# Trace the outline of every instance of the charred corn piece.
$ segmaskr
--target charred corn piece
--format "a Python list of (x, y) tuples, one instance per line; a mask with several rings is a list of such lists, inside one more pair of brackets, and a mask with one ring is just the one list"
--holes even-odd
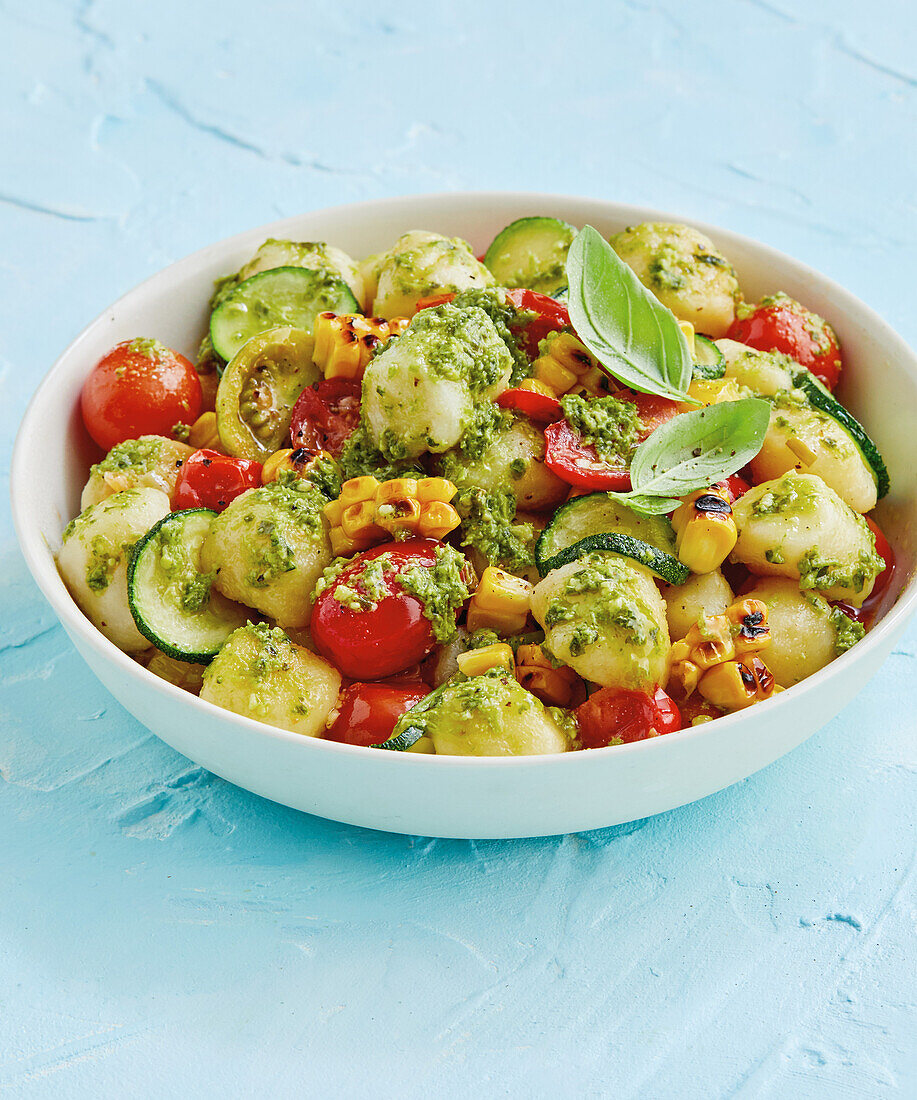
[(686, 497), (671, 518), (676, 534), (676, 551), (680, 560), (696, 574), (708, 573), (719, 567), (734, 547), (737, 540), (737, 531), (732, 512), (729, 493), (725, 486), (716, 485), (706, 490), (698, 490)]
[(332, 547), (343, 546), (350, 548), (343, 550), (334, 549), (336, 553), (352, 553), (383, 541), (391, 537), (402, 538), (415, 534), (440, 540), (462, 522), (457, 512), (449, 503), (456, 491), (454, 484), (443, 478), (396, 478), (381, 483), (374, 477), (368, 475), (346, 481), (337, 500), (325, 506), (325, 514), (331, 526)]
[(516, 652), (516, 662), (518, 667), (534, 667), (553, 668), (551, 662), (543, 651), (542, 646), (536, 643), (519, 645)]
[(354, 478), (343, 482), (339, 499), (345, 507), (351, 504), (375, 499), (375, 494), (379, 487), (378, 479), (370, 475)]
[(437, 500), (423, 506), (416, 532), (422, 537), (440, 540), (457, 527), (461, 521), (459, 514), (451, 505)]
[(341, 528), (346, 538), (353, 540), (360, 540), (374, 538), (378, 533), (375, 521), (376, 511), (374, 503), (370, 501), (363, 501), (346, 506), (343, 510), (341, 518)]
[[(370, 359), (376, 350), (389, 340), (391, 336), (404, 331), (399, 323), (386, 321), (381, 318), (350, 314), (336, 315), (332, 312), (324, 312), (317, 315), (314, 325), (314, 342), (313, 361), (327, 378), (339, 377), (357, 380), (361, 378)], [(398, 331), (393, 331), (393, 324)]]
[(207, 448), (217, 450), (222, 450), (222, 445), (217, 428), (216, 413), (211, 411), (202, 413), (190, 427), (188, 437), (188, 444), (197, 449)]
[(767, 618), (767, 606), (763, 601), (751, 599), (743, 599), (735, 602), (726, 610), (725, 614), (731, 625), (736, 655), (740, 657), (757, 652), (770, 644), (771, 636)]
[(533, 589), (533, 585), (523, 578), (518, 577), (492, 566), (488, 566), (484, 570), (469, 606), (467, 622), (469, 631), (488, 628), (505, 635), (517, 633), (523, 629), (528, 616)]
[(304, 448), (288, 449), (276, 451), (266, 459), (262, 468), (262, 484), (266, 485), (277, 480), (281, 473), (292, 472), (303, 477), (307, 476), (319, 460), (333, 461), (327, 452), (313, 453)]
[(416, 484), (416, 497), (423, 504), (439, 502), (448, 504), (456, 493), (456, 487), (452, 482), (444, 478), (434, 477), (417, 479)]
[(561, 669), (534, 667), (517, 668), (517, 679), (520, 685), (537, 697), (544, 705), (563, 707), (569, 705), (573, 696), (573, 683), (569, 677), (564, 675), (565, 670)]
[(374, 510), (375, 524), (394, 537), (405, 537), (418, 531), (421, 522), (422, 508), (419, 502), (413, 496), (395, 499), (375, 506)]
[(598, 369), (598, 364), (583, 343), (570, 333), (558, 333), (548, 337), (543, 353), (533, 363), (534, 378), (549, 388), (555, 396), (565, 394), (576, 388), (585, 386), (584, 380), (587, 376), (591, 379), (595, 379), (594, 371)]
[[(708, 406), (726, 401), (732, 401), (741, 399), (743, 395), (742, 389), (734, 378), (722, 378), (718, 379), (694, 379), (690, 384), (687, 391), (690, 396)], [(679, 411), (690, 411), (697, 406), (687, 403), (680, 403)]]
[(518, 388), (527, 390), (547, 396), (555, 396), (555, 391), (549, 386), (535, 378), (527, 378), (520, 382)]
[(673, 698), (680, 700), (687, 700), (696, 689), (701, 675), (701, 670), (695, 663), (687, 659), (683, 659), (672, 663), (666, 689)]
[(701, 695), (716, 706), (728, 710), (740, 710), (771, 697), (777, 686), (771, 672), (758, 657), (752, 656), (742, 661), (734, 660), (723, 662), (710, 669), (701, 677), (698, 688)]
[(495, 643), (476, 650), (471, 650), (457, 656), (457, 661), (460, 671), (468, 677), (480, 675), (493, 668), (503, 668), (510, 672), (514, 672), (515, 666), (512, 648), (507, 643)]

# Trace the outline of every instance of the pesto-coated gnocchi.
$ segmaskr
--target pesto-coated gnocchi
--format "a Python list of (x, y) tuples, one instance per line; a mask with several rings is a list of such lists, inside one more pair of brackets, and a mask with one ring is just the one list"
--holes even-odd
[(160, 436), (150, 435), (126, 441), (114, 447), (103, 460), (92, 467), (81, 497), (81, 510), (98, 503), (117, 492), (146, 486), (159, 489), (171, 497), (184, 460), (193, 452), (193, 448), (183, 443)]
[(752, 393), (771, 398), (781, 392), (791, 390), (793, 386), (792, 370), (795, 363), (784, 354), (753, 349), (729, 339), (721, 339), (715, 342), (725, 359), (725, 377), (733, 380), (741, 387)]
[(683, 638), (699, 619), (708, 616), (721, 615), (733, 600), (733, 592), (719, 568), (708, 573), (692, 575), (685, 583), (677, 586), (667, 586), (663, 594), (665, 602), (669, 635), (673, 642)]
[(57, 562), (62, 578), (82, 611), (107, 638), (126, 653), (139, 653), (149, 648), (150, 643), (138, 630), (128, 604), (127, 571), (130, 553), (134, 545), (156, 522), (169, 513), (169, 497), (158, 488), (142, 487), (118, 492), (87, 508), (65, 528)]
[(739, 536), (731, 558), (744, 564), (754, 573), (790, 577), (798, 580), (801, 588), (817, 590), (828, 600), (843, 600), (859, 607), (872, 591), (875, 579), (883, 567), (882, 559), (876, 554), (874, 536), (863, 519), (817, 476), (790, 471), (781, 478), (755, 486), (735, 503), (733, 508)]
[(224, 596), (262, 612), (284, 628), (300, 629), (308, 625), (311, 614), (311, 591), (332, 558), (323, 508), (325, 499), (311, 483), (292, 476), (240, 495), (215, 519), (201, 552), (203, 568), (214, 573), (214, 585)]
[(250, 623), (233, 633), (204, 672), (201, 698), (241, 715), (309, 737), (321, 736), (327, 718), (336, 702), (341, 683), (340, 673), (322, 658), (297, 645), (278, 627)]

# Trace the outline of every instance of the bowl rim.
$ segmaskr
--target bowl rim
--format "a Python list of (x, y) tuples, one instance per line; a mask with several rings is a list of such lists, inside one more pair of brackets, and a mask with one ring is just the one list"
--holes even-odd
[[(30, 520), (27, 497), (27, 444), (47, 391), (53, 387), (58, 372), (105, 316), (147, 293), (181, 267), (196, 266), (212, 255), (259, 235), (279, 236), (304, 217), (383, 210), (412, 202), (464, 202), (476, 207), (495, 200), (543, 204), (579, 202), (605, 208), (609, 215), (645, 220), (676, 221), (693, 226), (709, 236), (755, 250), (762, 258), (791, 266), (801, 276), (813, 279), (843, 307), (849, 304), (866, 317), (884, 344), (896, 345), (917, 388), (917, 355), (900, 335), (875, 310), (830, 277), (774, 247), (723, 227), (653, 208), (578, 195), (507, 190), (424, 192), (324, 207), (252, 227), (202, 247), (148, 276), (99, 312), (58, 355), (30, 399), (16, 435), (10, 470), (10, 491), (14, 529), (30, 573), (68, 634), (74, 632), (100, 657), (114, 663), (122, 672), (213, 718), (216, 711), (223, 720), (244, 730), (300, 746), (301, 750), (373, 757), (366, 747), (299, 734), (223, 709), (162, 679), (110, 642), (80, 610), (61, 579), (43, 533)], [(908, 576), (896, 601), (860, 642), (805, 680), (767, 701), (775, 720), (806, 693), (816, 689), (828, 678), (843, 673), (852, 661), (860, 661), (903, 627), (917, 609), (917, 571)], [(398, 752), (406, 766), (460, 769), (574, 767), (581, 754), (573, 752), (524, 756), (459, 756)], [(660, 737), (588, 751), (605, 755), (613, 752), (620, 757), (663, 751), (670, 738), (697, 740), (711, 734), (709, 722)], [(749, 712), (739, 711), (716, 720), (717, 731), (741, 721)]]

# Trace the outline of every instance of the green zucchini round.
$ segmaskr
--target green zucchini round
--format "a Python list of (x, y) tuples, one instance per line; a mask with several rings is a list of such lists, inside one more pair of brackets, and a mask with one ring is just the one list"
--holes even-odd
[(565, 265), (567, 252), (576, 232), (574, 226), (553, 217), (538, 216), (520, 218), (508, 225), (494, 238), (485, 255), (484, 262), (493, 274), (498, 285), (513, 288), (526, 288), (552, 296), (567, 284)]
[(553, 557), (545, 561), (538, 571), (543, 575), (596, 551), (611, 552), (630, 558), (649, 569), (652, 573), (669, 584), (678, 585), (686, 583), (691, 571), (674, 556), (631, 536), (617, 532), (607, 532), (588, 536), (561, 551)]

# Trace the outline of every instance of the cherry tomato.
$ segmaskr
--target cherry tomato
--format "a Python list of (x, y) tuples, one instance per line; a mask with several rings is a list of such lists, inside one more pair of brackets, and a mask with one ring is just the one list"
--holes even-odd
[(325, 450), (337, 458), (345, 443), (359, 423), (361, 386), (359, 381), (340, 378), (322, 380), (303, 391), (293, 407), (291, 423), (291, 439), (293, 448), (302, 448), (313, 455)]
[(731, 498), (730, 503), (733, 503), (747, 492), (748, 492), (751, 486), (744, 478), (737, 474), (733, 474), (715, 484), (725, 487)]
[(500, 407), (517, 411), (541, 423), (548, 423), (556, 421), (564, 417), (560, 402), (555, 397), (524, 388), (519, 387), (506, 390), (496, 398), (496, 404)]
[(656, 395), (635, 392), (631, 395), (627, 394), (621, 398), (635, 404), (641, 424), (639, 435), (640, 442), (650, 435), (655, 429), (672, 419), (679, 414), (680, 407), (678, 402)]
[(875, 614), (896, 569), (896, 556), (884, 534), (872, 518), (867, 516), (866, 523), (874, 534), (876, 551), (884, 562), (884, 568), (877, 576), (871, 593), (860, 608), (855, 608), (848, 604), (841, 602), (837, 604), (848, 616), (859, 622), (869, 623)]
[(566, 307), (549, 296), (526, 289), (511, 289), (506, 292), (508, 301), (521, 313), (529, 315), (510, 325), (511, 331), (521, 339), (523, 348), (532, 360), (538, 355), (538, 345), (549, 333), (570, 327), (569, 315)]
[[(533, 359), (538, 355), (538, 344), (551, 332), (570, 327), (569, 315), (565, 306), (549, 296), (526, 289), (508, 289), (505, 298), (521, 315), (518, 320), (509, 322), (510, 330), (520, 339), (523, 348), (528, 356)], [(450, 302), (457, 296), (454, 292), (446, 292), (419, 299), (414, 313)]]
[(254, 460), (231, 458), (211, 449), (198, 449), (185, 460), (176, 482), (172, 503), (175, 510), (195, 508), (208, 508), (218, 512), (223, 510), (233, 499), (242, 493), (261, 484), (262, 464)]
[(429, 693), (430, 688), (422, 682), (406, 683), (402, 686), (393, 686), (388, 684), (356, 682), (348, 686), (343, 693), (336, 717), (324, 735), (326, 739), (355, 745), (368, 746), (379, 744), (389, 738), (399, 717)]
[[(420, 599), (404, 591), (398, 580), (398, 574), (418, 565), (433, 566), (439, 542), (430, 539), (412, 538), (399, 543), (392, 542), (380, 545), (358, 556), (315, 601), (310, 627), (313, 639), (319, 651), (336, 665), (344, 675), (357, 680), (375, 680), (395, 674), (421, 661), (433, 649), (434, 639), (431, 623), (423, 614), (424, 608)], [(364, 564), (383, 554), (390, 556), (394, 569), (384, 573), (381, 583), (384, 594), (366, 610), (354, 610), (334, 597), (341, 587), (355, 582), (359, 592), (360, 586), (358, 576)]]
[(626, 467), (615, 467), (599, 456), (594, 446), (583, 443), (579, 435), (574, 431), (566, 420), (559, 420), (543, 429), (546, 443), (544, 465), (562, 480), (575, 487), (584, 489), (625, 491), (631, 488), (630, 474)]
[(630, 743), (673, 732), (683, 727), (679, 708), (658, 685), (652, 695), (645, 692), (606, 687), (594, 693), (574, 711), (579, 727), (579, 741), (584, 749), (605, 747), (611, 744)]
[(202, 411), (202, 389), (196, 370), (188, 359), (154, 340), (137, 339), (120, 343), (100, 359), (84, 383), (81, 395), (82, 416), (88, 432), (95, 442), (106, 451), (121, 442), (147, 434), (169, 436), (177, 422), (192, 423)]
[(842, 366), (838, 339), (831, 325), (821, 317), (786, 295), (778, 294), (759, 303), (747, 317), (736, 318), (727, 333), (727, 337), (760, 350), (782, 352), (810, 370), (831, 390), (836, 385)]

